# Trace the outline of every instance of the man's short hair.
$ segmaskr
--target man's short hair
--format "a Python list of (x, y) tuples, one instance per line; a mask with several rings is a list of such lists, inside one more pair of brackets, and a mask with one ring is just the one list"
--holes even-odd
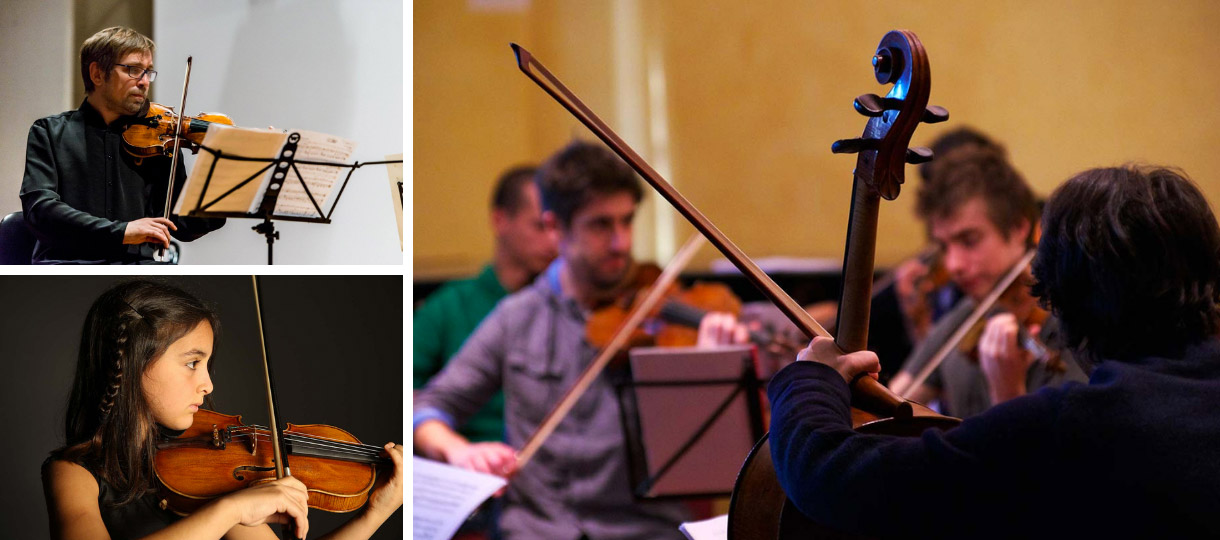
[[(939, 158), (957, 150), (961, 148), (992, 149), (1006, 158), (1006, 151), (1004, 147), (982, 132), (967, 126), (963, 126), (940, 135), (930, 146), (935, 158)], [(919, 166), (918, 171), (922, 179), (926, 182), (929, 178), (936, 160), (924, 163)]]
[(1060, 317), (1068, 345), (1091, 354), (1093, 360), (1134, 358), (1151, 355), (1178, 356), (1184, 347), (1217, 334), (1220, 317), (1216, 306), (1220, 296), (1220, 228), (1204, 196), (1182, 171), (1167, 168), (1129, 165), (1123, 167), (1090, 169), (1074, 176), (1053, 192), (1043, 213), (1043, 233), (1033, 265), (1034, 286), (1032, 290), (1042, 303)]
[(933, 219), (946, 219), (975, 197), (983, 199), (989, 221), (1006, 237), (1022, 224), (1023, 220), (1030, 225), (1031, 233), (1025, 240), (1032, 247), (1032, 229), (1037, 220), (1037, 206), (1032, 191), (1018, 171), (1009, 163), (1000, 149), (986, 147), (964, 146), (948, 152), (937, 158), (928, 178), (918, 189), (916, 209), (918, 215), (929, 227)]
[(514, 216), (525, 204), (525, 198), (524, 187), (533, 181), (537, 168), (530, 165), (523, 165), (509, 169), (501, 174), (494, 185), (491, 201), (491, 209), (500, 210)]
[(630, 194), (637, 203), (642, 199), (643, 191), (639, 178), (629, 166), (607, 148), (599, 144), (581, 141), (574, 141), (551, 157), (541, 166), (536, 177), (541, 193), (543, 209), (554, 213), (562, 226), (568, 227), (575, 213), (596, 197), (624, 193)]
[(116, 26), (104, 29), (85, 40), (80, 49), (80, 62), (81, 74), (86, 94), (94, 91), (94, 85), (90, 77), (89, 68), (91, 63), (96, 62), (108, 79), (115, 64), (124, 56), (134, 51), (142, 51), (151, 54), (155, 49), (155, 44), (151, 39), (130, 28)]

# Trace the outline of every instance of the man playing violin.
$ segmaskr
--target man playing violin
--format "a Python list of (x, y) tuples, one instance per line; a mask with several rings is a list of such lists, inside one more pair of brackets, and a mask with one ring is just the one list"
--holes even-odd
[[(78, 109), (39, 119), (30, 127), (25, 172), (20, 195), (25, 219), (37, 238), (33, 259), (34, 263), (98, 263), (123, 264), (151, 262), (157, 248), (170, 246), (171, 237), (188, 242), (222, 226), (226, 220), (157, 216), (165, 202), (171, 159), (160, 157), (138, 160), (122, 149), (122, 132), (131, 120), (148, 108), (147, 92), (157, 73), (153, 68), (154, 42), (129, 28), (113, 27), (98, 32), (84, 42), (80, 52), (80, 68), (87, 96)], [(175, 183), (175, 197), (187, 175), (180, 162)]]
[[(671, 502), (634, 502), (629, 484), (629, 474), (614, 380), (625, 375), (618, 369), (601, 374), (526, 467), (517, 470), (514, 450), (527, 440), (598, 352), (585, 339), (585, 320), (624, 280), (634, 265), (631, 255), (633, 219), (643, 192), (639, 180), (628, 166), (599, 144), (574, 142), (550, 158), (536, 175), (542, 194), (545, 221), (559, 232), (559, 256), (531, 285), (503, 300), (472, 334), (442, 372), (416, 397), (413, 422), (415, 450), (424, 456), (471, 469), (512, 478), (500, 524), (507, 538), (682, 538), (676, 526), (686, 517), (682, 505)], [(454, 432), (500, 387), (505, 391), (507, 443), (492, 442), (472, 443)], [(699, 341), (746, 341), (745, 329), (718, 316), (705, 318)]]
[[(1220, 502), (1220, 461), (1214, 458), (1220, 434), (1220, 229), (1205, 197), (1179, 170), (1129, 166), (1084, 171), (1066, 182), (1049, 199), (1042, 220), (1043, 232), (1033, 265), (1033, 294), (1061, 320), (1065, 345), (1095, 367), (1087, 384), (1071, 382), (1001, 403), (947, 431), (930, 430), (915, 438), (854, 433), (849, 415), (849, 382), (860, 373), (879, 371), (877, 356), (868, 351), (842, 355), (829, 339), (816, 338), (795, 363), (775, 376), (769, 389), (773, 411), (771, 431), (772, 454), (781, 485), (798, 508), (820, 522), (842, 530), (882, 537), (1057, 537), (1069, 538), (1216, 537), (1220, 532), (1214, 513)], [(928, 490), (918, 498), (904, 495), (915, 486)]]
[(977, 414), (994, 404), (1064, 380), (1085, 381), (1086, 377), (1069, 355), (1055, 349), (1045, 355), (1032, 353), (1018, 347), (1018, 334), (1040, 335), (1045, 341), (1056, 335), (1056, 323), (1045, 325), (1035, 317), (1036, 303), (1023, 279), (1006, 294), (1000, 308), (988, 318), (977, 345), (970, 351), (955, 351), (949, 354), (927, 380), (917, 388), (905, 389), (982, 300), (1024, 255), (1034, 242), (1033, 226), (1037, 213), (1033, 193), (1000, 151), (976, 145), (949, 152), (938, 160), (917, 194), (917, 212), (928, 225), (929, 235), (942, 254), (944, 265), (952, 281), (966, 296), (934, 325), (927, 338), (913, 351), (889, 386), (920, 403), (939, 398), (944, 413), (962, 418)]

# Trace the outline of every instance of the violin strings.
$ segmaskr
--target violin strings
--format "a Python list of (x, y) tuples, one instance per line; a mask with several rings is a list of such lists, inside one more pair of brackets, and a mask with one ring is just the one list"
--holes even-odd
[[(378, 457), (382, 449), (379, 447), (314, 436), (298, 434), (285, 434), (285, 440), (291, 442), (302, 448), (323, 449), (332, 451), (340, 454), (373, 458)], [(269, 439), (269, 431), (261, 426), (248, 426), (241, 428), (234, 428), (229, 431), (236, 437), (248, 436), (252, 437), (257, 441)]]

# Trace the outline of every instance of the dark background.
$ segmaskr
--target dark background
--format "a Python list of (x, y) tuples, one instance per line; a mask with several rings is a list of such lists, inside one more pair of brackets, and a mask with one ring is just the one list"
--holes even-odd
[[(260, 280), (268, 353), (272, 366), (281, 422), (330, 424), (347, 430), (367, 444), (403, 443), (403, 278), (399, 276), (262, 276)], [(0, 413), (7, 436), (1, 446), (8, 468), (6, 489), (0, 491), (0, 536), (7, 538), (48, 538), (49, 528), (39, 470), (49, 451), (63, 444), (63, 419), (74, 372), (82, 325), (90, 305), (105, 290), (131, 276), (2, 276), (0, 282)], [(165, 276), (148, 279), (174, 284), (199, 297), (219, 313), (221, 325), (213, 358), (214, 403), (218, 412), (242, 415), (244, 423), (268, 425), (253, 289), (250, 276)], [(332, 514), (310, 509), (311, 538), (315, 538), (345, 523), (351, 514)], [(403, 538), (403, 513), (401, 508), (373, 537), (381, 539)]]

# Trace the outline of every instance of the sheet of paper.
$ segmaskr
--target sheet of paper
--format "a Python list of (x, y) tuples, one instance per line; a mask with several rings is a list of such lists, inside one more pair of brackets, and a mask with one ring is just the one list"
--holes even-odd
[[(297, 163), (295, 165), (319, 208), (315, 208), (295, 174), (289, 171), (276, 201), (274, 215), (316, 217), (320, 217), (318, 209), (326, 210), (329, 197), (340, 175), (346, 176), (349, 168), (320, 165), (308, 165)], [(356, 143), (353, 141), (330, 135), (303, 130), (295, 130), (301, 137), (293, 159), (299, 161), (315, 161), (342, 164), (348, 164)]]
[(507, 483), (503, 478), (475, 472), (413, 456), (413, 487), (412, 491), (413, 535), (414, 540), (449, 540), (465, 520), (479, 505)]
[[(214, 155), (205, 151), (200, 151), (172, 213), (181, 215), (184, 211), (189, 212), (219, 199), (219, 201), (204, 210), (212, 212), (254, 212), (269, 177), (269, 171), (226, 196), (220, 197), (265, 166), (267, 162), (250, 162), (222, 159), (212, 171), (212, 176), (201, 205), (199, 198), (204, 189), (204, 183), (215, 159)], [(221, 151), (223, 155), (269, 159), (276, 158), (287, 137), (286, 133), (272, 130), (240, 128), (213, 123), (209, 127), (202, 144), (206, 147)]]
[[(403, 249), (403, 192), (404, 186), (403, 179), (404, 163), (391, 163), (386, 165), (389, 176), (391, 195), (398, 227), (398, 232), (400, 239), (400, 249)], [(385, 156), (387, 161), (403, 159), (403, 154), (396, 154)]]
[(702, 521), (682, 523), (679, 528), (682, 533), (690, 540), (718, 540), (727, 539), (728, 514), (719, 516)]

